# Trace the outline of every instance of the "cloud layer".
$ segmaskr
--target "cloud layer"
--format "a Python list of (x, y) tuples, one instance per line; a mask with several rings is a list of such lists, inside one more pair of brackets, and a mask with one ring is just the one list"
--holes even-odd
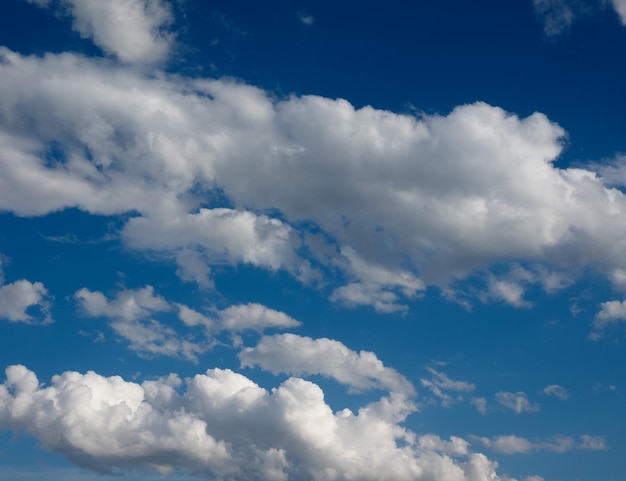
[[(346, 101), (309, 96), (272, 99), (266, 92), (244, 84), (218, 80), (193, 80), (164, 75), (148, 77), (129, 69), (68, 54), (25, 57), (3, 48), (0, 54), (1, 181), (0, 208), (22, 215), (41, 215), (70, 206), (105, 215), (135, 212), (122, 229), (122, 238), (130, 246), (162, 253), (178, 262), (180, 277), (211, 287), (210, 265), (246, 263), (270, 270), (285, 269), (306, 283), (337, 269), (346, 281), (331, 292), (332, 299), (352, 305), (371, 305), (381, 312), (403, 309), (403, 299), (416, 296), (428, 285), (445, 286), (477, 273), (483, 276), (487, 294), (479, 297), (525, 306), (524, 289), (535, 283), (552, 290), (564, 267), (589, 266), (607, 274), (626, 269), (625, 199), (621, 191), (606, 185), (594, 171), (577, 168), (560, 169), (552, 164), (561, 151), (565, 131), (538, 112), (524, 119), (484, 103), (459, 106), (447, 115), (412, 117), (365, 107), (357, 110)], [(521, 261), (532, 268), (513, 267), (509, 279), (484, 274), (493, 264)], [(324, 233), (312, 236), (305, 225), (315, 225)], [(235, 207), (222, 206), (225, 194)]]
[(37, 437), (45, 449), (60, 453), (77, 464), (106, 474), (151, 468), (165, 473), (180, 468), (212, 480), (241, 479), (280, 481), (291, 479), (338, 480), (431, 480), (464, 481), (505, 480), (494, 473), (495, 464), (482, 455), (469, 451), (467, 443), (457, 437), (445, 442), (434, 435), (418, 438), (399, 424), (411, 410), (404, 400), (393, 395), (363, 407), (355, 414), (347, 409), (334, 413), (324, 401), (323, 393), (317, 385), (299, 378), (290, 378), (270, 393), (247, 378), (230, 370), (213, 369), (182, 382), (175, 376), (135, 384), (116, 376), (107, 378), (94, 373), (66, 372), (53, 378), (49, 386), (41, 385), (35, 374), (22, 365), (7, 367), (5, 383), (0, 386), (0, 426)]

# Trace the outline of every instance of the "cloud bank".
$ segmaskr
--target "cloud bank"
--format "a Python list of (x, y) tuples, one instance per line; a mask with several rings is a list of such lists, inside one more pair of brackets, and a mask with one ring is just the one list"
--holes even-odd
[(183, 381), (174, 375), (140, 384), (126, 381), (119, 377), (104, 377), (94, 373), (67, 372), (53, 377), (50, 386), (42, 385), (34, 373), (23, 366), (15, 365), (6, 369), (6, 380), (0, 387), (0, 424), (3, 428), (26, 432), (38, 439), (44, 449), (60, 453), (78, 465), (103, 473), (121, 473), (139, 469), (151, 469), (166, 473), (179, 468), (210, 480), (245, 479), (274, 481), (292, 479), (337, 480), (434, 480), (461, 481), (506, 480), (495, 473), (496, 464), (481, 454), (469, 452), (467, 443), (456, 437), (447, 442), (435, 436), (418, 438), (400, 425), (411, 409), (402, 399), (392, 395), (361, 408), (356, 414), (347, 409), (334, 413), (324, 401), (323, 392), (317, 385), (299, 378), (290, 378), (270, 392), (241, 375), (229, 370), (212, 369)]

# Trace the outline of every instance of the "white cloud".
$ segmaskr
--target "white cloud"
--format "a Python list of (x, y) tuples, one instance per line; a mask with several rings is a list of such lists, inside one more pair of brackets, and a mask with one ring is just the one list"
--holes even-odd
[(386, 313), (406, 310), (408, 306), (397, 303), (398, 297), (396, 292), (400, 291), (405, 297), (410, 298), (414, 297), (416, 293), (425, 289), (424, 283), (409, 272), (400, 270), (391, 271), (380, 266), (369, 264), (356, 253), (353, 248), (343, 247), (341, 251), (341, 255), (335, 262), (351, 275), (355, 281), (335, 289), (331, 295), (331, 300), (339, 301), (349, 305), (371, 305), (379, 312)]
[(292, 377), (269, 393), (245, 377), (229, 370), (213, 369), (185, 381), (186, 389), (175, 375), (138, 384), (116, 377), (103, 377), (93, 372), (86, 373), (68, 372), (53, 377), (50, 386), (41, 385), (34, 373), (22, 366), (11, 366), (6, 370), (7, 380), (0, 387), (0, 426), (35, 437), (45, 449), (59, 453), (78, 465), (104, 473), (123, 473), (147, 467), (162, 472), (178, 468), (209, 479), (253, 479), (272, 481), (300, 478), (407, 481), (417, 479), (445, 479), (449, 481), (505, 481), (495, 473), (496, 464), (483, 455), (470, 452), (466, 441), (454, 437), (448, 442), (432, 436), (417, 438), (400, 424), (410, 411), (403, 400), (392, 396), (362, 407), (356, 415), (347, 409), (333, 413), (323, 398), (323, 392), (316, 384)]
[(496, 401), (504, 407), (511, 410), (515, 411), (516, 414), (520, 414), (524, 412), (533, 412), (541, 410), (539, 404), (529, 402), (527, 395), (523, 392), (498, 392), (495, 396)]
[(607, 449), (606, 441), (605, 441), (604, 437), (600, 436), (582, 435), (581, 440), (579, 444), (580, 449), (593, 450), (603, 450)]
[(153, 286), (147, 286), (141, 289), (131, 290), (122, 290), (117, 293), (115, 299), (109, 300), (102, 292), (93, 292), (83, 288), (76, 292), (74, 296), (80, 307), (91, 317), (105, 317), (110, 319), (110, 327), (122, 338), (129, 342), (129, 348), (140, 355), (150, 357), (160, 355), (184, 358), (193, 362), (197, 362), (197, 355), (209, 349), (210, 345), (206, 342), (195, 342), (180, 335), (173, 329), (151, 318), (153, 314), (172, 310), (173, 306), (160, 296), (155, 295)]
[(474, 397), (470, 399), (470, 403), (477, 409), (480, 414), (485, 415), (487, 411), (487, 402), (486, 398), (482, 397)]
[[(4, 319), (13, 322), (33, 323), (37, 322), (47, 324), (52, 322), (49, 310), (49, 295), (47, 290), (41, 282), (32, 282), (22, 279), (0, 287), (0, 319)], [(38, 311), (36, 315), (32, 314), (33, 307)]]
[[(105, 52), (114, 55), (124, 62), (133, 63), (150, 63), (164, 60), (168, 57), (174, 40), (174, 35), (166, 29), (173, 21), (170, 5), (162, 0), (108, 0), (104, 2), (99, 0), (58, 0), (59, 11), (73, 16), (73, 29), (84, 38), (89, 38)], [(27, 0), (41, 7), (49, 7), (54, 3), (50, 0)]]
[[(40, 215), (69, 206), (104, 215), (134, 212), (122, 231), (127, 245), (159, 252), (177, 261), (181, 278), (210, 285), (210, 265), (245, 263), (271, 270), (284, 269), (307, 283), (319, 275), (300, 257), (311, 237), (302, 231), (312, 222), (321, 229), (330, 248), (313, 247), (310, 253), (325, 252), (331, 256), (314, 259), (327, 274), (338, 268), (347, 284), (332, 287), (332, 299), (354, 305), (371, 305), (382, 312), (406, 309), (403, 299), (417, 296), (428, 285), (446, 286), (478, 272), (488, 277), (493, 264), (532, 265), (532, 280), (493, 277), (492, 297), (524, 306), (523, 288), (536, 282), (549, 291), (563, 284), (553, 274), (566, 267), (592, 266), (609, 274), (626, 266), (626, 226), (626, 201), (622, 192), (609, 186), (593, 171), (580, 168), (561, 169), (552, 164), (562, 150), (563, 129), (538, 112), (524, 119), (483, 103), (459, 106), (447, 115), (412, 117), (366, 107), (358, 110), (345, 101), (312, 96), (275, 99), (258, 88), (226, 81), (194, 80), (164, 74), (148, 78), (135, 70), (70, 54), (25, 57), (3, 48), (0, 53), (0, 153), (0, 208), (22, 215)], [(216, 186), (232, 202), (233, 208), (207, 208)], [(52, 165), (45, 159), (48, 143), (54, 141), (64, 157)]]
[(203, 288), (210, 289), (214, 288), (214, 283), (210, 276), (211, 271), (207, 264), (207, 260), (198, 252), (190, 249), (183, 249), (176, 254), (176, 262), (178, 266), (176, 273), (181, 280), (188, 282), (194, 282)]
[(475, 390), (475, 385), (465, 381), (456, 381), (449, 378), (445, 373), (438, 371), (431, 367), (425, 367), (431, 374), (431, 379), (421, 378), (420, 381), (421, 385), (431, 391), (436, 397), (440, 399), (442, 406), (448, 407), (454, 403), (462, 400), (463, 396), (452, 396), (446, 391), (451, 391), (455, 393), (460, 392), (471, 392)]
[(607, 1), (603, 0), (596, 2), (583, 2), (576, 0), (533, 0), (533, 5), (536, 13), (540, 18), (544, 26), (544, 33), (548, 36), (555, 36), (560, 34), (569, 29), (575, 20), (582, 17), (595, 15), (608, 6), (612, 6), (615, 11), (618, 15), (622, 24), (626, 26), (626, 0), (613, 0)]
[(601, 338), (609, 327), (613, 326), (618, 323), (626, 321), (626, 300), (622, 301), (609, 301), (601, 303), (599, 312), (596, 315), (592, 324), (592, 330), (588, 337), (593, 340), (597, 340)]
[(550, 396), (554, 396), (562, 400), (568, 400), (569, 394), (566, 388), (557, 384), (553, 384), (547, 386), (542, 390), (543, 394)]
[(1, 253), (0, 254), (0, 287), (5, 281), (4, 270), (4, 266), (8, 265), (9, 259), (9, 258)]
[(75, 293), (75, 297), (81, 306), (90, 316), (95, 317), (100, 316), (118, 318), (128, 321), (133, 321), (147, 317), (155, 312), (159, 312), (168, 311), (172, 309), (171, 305), (162, 297), (154, 294), (154, 287), (149, 285), (143, 288), (134, 290), (122, 290), (117, 293), (115, 300), (109, 300), (100, 292), (92, 292), (85, 288), (81, 289)]
[(250, 303), (231, 306), (219, 312), (220, 325), (221, 329), (233, 332), (248, 330), (252, 330), (261, 331), (268, 328), (278, 328), (283, 329), (301, 326), (300, 322), (279, 311), (274, 310), (257, 303)]
[(626, 26), (626, 0), (611, 0), (613, 6), (620, 18), (622, 25)]
[[(206, 315), (179, 303), (170, 303), (161, 296), (155, 294), (153, 286), (149, 285), (139, 289), (124, 289), (116, 292), (114, 299), (109, 299), (101, 292), (93, 291), (83, 288), (77, 291), (74, 296), (80, 308), (90, 317), (108, 317), (111, 328), (120, 336), (129, 342), (129, 347), (141, 355), (148, 356), (162, 355), (171, 356), (179, 356), (192, 361), (197, 361), (197, 355), (210, 349), (216, 342), (215, 335), (225, 331), (233, 333), (249, 330), (260, 332), (269, 328), (285, 329), (299, 326), (301, 323), (281, 312), (256, 303), (234, 305)], [(190, 331), (184, 335), (154, 319), (155, 316), (177, 310), (178, 318), (189, 328), (200, 326), (204, 328), (202, 339), (198, 341), (196, 333)]]
[(507, 435), (505, 436), (497, 436), (492, 438), (478, 437), (472, 437), (473, 440), (480, 443), (485, 447), (499, 453), (510, 454), (527, 453), (533, 448), (533, 444), (524, 438), (513, 435)]
[(257, 346), (245, 348), (238, 355), (243, 367), (258, 366), (275, 374), (284, 373), (295, 375), (307, 375), (318, 374), (332, 378), (356, 390), (381, 389), (408, 395), (414, 395), (414, 389), (410, 382), (395, 370), (384, 366), (374, 353), (366, 351), (354, 352), (341, 343), (327, 338), (314, 339), (293, 334), (281, 334), (283, 335), (266, 336), (260, 339)]
[(301, 22), (305, 25), (309, 26), (314, 24), (315, 20), (314, 16), (306, 14), (307, 13), (302, 12), (298, 12), (298, 17)]
[(514, 435), (505, 435), (503, 436), (495, 436), (490, 438), (486, 437), (470, 436), (473, 441), (497, 453), (510, 454), (524, 454), (533, 451), (548, 451), (562, 453), (574, 450), (605, 450), (606, 446), (604, 438), (599, 436), (581, 435), (578, 443), (573, 437), (558, 435), (542, 441), (532, 442), (525, 438)]
[(557, 35), (568, 29), (571, 25), (576, 15), (572, 9), (571, 1), (567, 0), (533, 0), (533, 5), (537, 14), (540, 16), (544, 24), (544, 33), (549, 36)]
[[(200, 209), (198, 213), (190, 214), (169, 211), (157, 217), (137, 217), (129, 220), (122, 232), (123, 237), (131, 247), (143, 249), (168, 250), (179, 252), (177, 260), (185, 279), (191, 277), (203, 277), (206, 271), (199, 271), (197, 266), (192, 274), (186, 258), (189, 254), (188, 247), (201, 248), (204, 256), (211, 264), (228, 263), (245, 263), (273, 270), (285, 268), (304, 278), (308, 275), (307, 263), (299, 260), (295, 252), (299, 242), (291, 227), (278, 220), (250, 212), (223, 208), (215, 209)], [(195, 262), (201, 260), (196, 253)]]

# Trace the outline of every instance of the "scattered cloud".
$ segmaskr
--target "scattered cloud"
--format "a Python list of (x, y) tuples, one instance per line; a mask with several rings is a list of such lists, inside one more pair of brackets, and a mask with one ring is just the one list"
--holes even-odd
[(533, 5), (536, 13), (542, 22), (544, 27), (544, 33), (549, 37), (554, 37), (566, 31), (570, 28), (574, 21), (580, 18), (596, 15), (608, 6), (611, 6), (617, 14), (622, 24), (626, 26), (626, 0), (611, 0), (607, 1), (603, 0), (596, 2), (588, 2), (576, 0), (533, 0)]
[(89, 38), (106, 53), (115, 56), (124, 62), (144, 64), (166, 60), (172, 48), (175, 36), (167, 28), (174, 21), (169, 3), (162, 0), (109, 0), (105, 2), (93, 0), (26, 0), (41, 7), (55, 6), (60, 14), (69, 14), (73, 20), (72, 28), (84, 38)]
[(93, 373), (66, 372), (53, 377), (50, 386), (42, 385), (34, 373), (23, 366), (15, 365), (6, 369), (6, 381), (0, 387), (0, 426), (33, 435), (46, 450), (59, 453), (78, 465), (106, 474), (120, 474), (143, 468), (165, 473), (179, 468), (210, 479), (255, 479), (273, 481), (304, 477), (314, 479), (383, 479), (398, 481), (417, 479), (438, 479), (444, 471), (448, 480), (506, 480), (495, 473), (496, 464), (483, 455), (469, 451), (468, 443), (459, 438), (444, 441), (434, 436), (417, 437), (400, 424), (411, 410), (402, 398), (390, 396), (362, 407), (355, 415), (348, 408), (334, 413), (324, 401), (323, 392), (315, 383), (291, 377), (269, 393), (242, 375), (229, 370), (212, 369), (183, 381), (174, 375), (140, 384)]
[(486, 398), (482, 397), (475, 397), (470, 399), (470, 403), (477, 409), (480, 414), (485, 415), (487, 411), (487, 402)]
[(461, 401), (464, 397), (457, 395), (454, 396), (448, 393), (450, 392), (454, 393), (463, 392), (467, 393), (475, 390), (475, 385), (465, 381), (458, 381), (450, 379), (446, 374), (427, 365), (426, 369), (431, 375), (431, 379), (421, 378), (420, 381), (421, 385), (431, 391), (440, 401), (442, 406), (447, 407), (451, 406), (453, 403)]
[(542, 393), (548, 396), (554, 396), (562, 400), (567, 400), (569, 396), (567, 389), (557, 384), (553, 384), (545, 387), (542, 391)]
[(298, 17), (301, 23), (308, 26), (313, 25), (315, 21), (315, 18), (311, 15), (307, 14), (303, 12), (298, 12)]
[(535, 412), (540, 410), (540, 404), (529, 402), (528, 397), (524, 392), (498, 392), (495, 396), (496, 401), (505, 408), (515, 411), (516, 414), (520, 414), (524, 412)]
[(525, 438), (513, 435), (488, 437), (469, 436), (473, 441), (481, 444), (486, 448), (498, 453), (507, 454), (523, 454), (538, 451), (549, 451), (561, 453), (568, 452), (574, 450), (602, 450), (606, 449), (606, 444), (604, 438), (599, 436), (581, 435), (578, 442), (574, 438), (560, 435), (552, 437), (546, 440), (538, 442), (532, 442)]
[(412, 396), (415, 392), (412, 384), (395, 370), (385, 366), (374, 353), (366, 351), (354, 352), (340, 342), (326, 338), (314, 339), (289, 333), (262, 337), (255, 347), (244, 348), (239, 355), (242, 367), (258, 366), (274, 374), (283, 373), (294, 375), (312, 375), (316, 374), (329, 377), (355, 390), (381, 389), (400, 394)]
[(548, 36), (554, 36), (559, 34), (568, 29), (576, 16), (572, 8), (573, 1), (565, 0), (533, 0), (533, 4), (535, 11), (544, 23), (544, 33)]
[(626, 321), (626, 300), (622, 301), (613, 300), (601, 303), (599, 312), (596, 315), (592, 324), (592, 330), (588, 337), (592, 340), (597, 340), (603, 337), (607, 329), (619, 323)]
[[(155, 293), (152, 285), (137, 289), (126, 289), (118, 291), (113, 299), (109, 299), (101, 292), (93, 292), (85, 288), (78, 290), (74, 296), (80, 308), (90, 317), (104, 317), (109, 319), (111, 328), (121, 337), (129, 342), (129, 347), (141, 355), (153, 356), (160, 355), (180, 357), (196, 362), (197, 355), (210, 349), (216, 342), (214, 336), (225, 331), (233, 333), (249, 330), (260, 332), (269, 328), (285, 329), (300, 326), (299, 322), (283, 313), (256, 303), (233, 305), (219, 311), (213, 311), (206, 315), (179, 303), (171, 303)], [(179, 320), (186, 326), (191, 328), (201, 326), (204, 330), (201, 341), (197, 339), (197, 334), (190, 330), (186, 336), (154, 319), (157, 314), (177, 311)]]
[[(40, 282), (31, 282), (25, 279), (21, 279), (5, 285), (0, 286), (0, 318), (13, 322), (48, 324), (53, 322), (49, 309), (50, 307), (50, 296), (45, 286)], [(38, 313), (32, 312), (34, 308)]]

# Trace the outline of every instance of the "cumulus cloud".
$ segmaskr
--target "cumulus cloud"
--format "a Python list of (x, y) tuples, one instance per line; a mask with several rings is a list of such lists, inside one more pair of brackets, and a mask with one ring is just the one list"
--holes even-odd
[(450, 379), (445, 373), (436, 370), (429, 366), (425, 368), (431, 373), (431, 379), (421, 378), (420, 381), (421, 385), (431, 391), (440, 401), (442, 406), (447, 407), (451, 406), (453, 403), (461, 401), (464, 397), (456, 395), (452, 396), (449, 392), (457, 393), (460, 392), (471, 392), (475, 390), (475, 385), (465, 381), (458, 381)]
[(473, 441), (495, 452), (505, 454), (524, 454), (533, 451), (549, 451), (561, 453), (568, 452), (574, 450), (602, 450), (606, 449), (606, 444), (604, 438), (600, 436), (581, 435), (578, 442), (573, 437), (558, 435), (542, 441), (532, 442), (525, 438), (514, 435), (505, 435), (503, 436), (487, 437), (469, 436)]
[(244, 304), (231, 306), (219, 312), (220, 325), (223, 330), (235, 332), (247, 330), (252, 330), (261, 331), (267, 328), (279, 328), (283, 329), (297, 327), (302, 324), (282, 312), (271, 309), (257, 303)]
[[(116, 292), (114, 298), (110, 299), (101, 292), (93, 291), (83, 288), (77, 291), (74, 296), (80, 308), (90, 317), (104, 317), (109, 319), (111, 328), (122, 338), (129, 342), (129, 347), (141, 355), (153, 356), (157, 355), (178, 356), (193, 361), (197, 361), (197, 355), (210, 349), (216, 342), (214, 336), (225, 331), (233, 333), (249, 330), (260, 332), (268, 328), (285, 329), (299, 326), (301, 323), (281, 312), (256, 303), (234, 305), (221, 310), (203, 314), (183, 304), (171, 303), (159, 295), (155, 294), (153, 286), (149, 285), (139, 289), (124, 289)], [(176, 310), (179, 318), (185, 326), (192, 328), (199, 326), (205, 329), (201, 339), (192, 331), (182, 334), (178, 330), (166, 325), (153, 317)]]
[(553, 384), (545, 387), (542, 391), (543, 394), (550, 396), (554, 396), (562, 400), (567, 400), (569, 396), (567, 389), (557, 384)]
[(406, 395), (414, 395), (414, 389), (410, 382), (395, 370), (384, 365), (373, 352), (364, 351), (354, 352), (338, 341), (325, 338), (314, 339), (289, 333), (262, 337), (255, 347), (244, 348), (239, 354), (242, 367), (258, 366), (275, 374), (284, 373), (295, 375), (308, 375), (317, 374), (332, 378), (356, 390), (381, 389)]
[[(273, 270), (284, 268), (294, 272), (304, 280), (308, 278), (309, 271), (305, 262), (300, 260), (295, 252), (300, 240), (294, 234), (292, 228), (279, 220), (250, 212), (224, 208), (208, 209), (202, 208), (197, 213), (187, 214), (168, 211), (157, 217), (138, 217), (129, 220), (122, 232), (123, 237), (131, 247), (143, 249), (166, 250), (179, 253), (176, 260), (181, 268), (184, 279), (192, 278), (200, 278), (202, 284), (207, 282), (208, 270), (198, 271), (202, 267), (190, 267), (188, 246), (201, 249), (205, 259), (214, 264), (225, 263), (245, 263)], [(191, 254), (194, 261), (202, 266), (202, 259)]]
[(536, 403), (532, 403), (528, 400), (528, 396), (523, 392), (498, 392), (495, 396), (496, 401), (505, 408), (515, 411), (516, 414), (520, 414), (524, 412), (535, 412), (540, 410), (540, 405)]
[(397, 291), (401, 292), (406, 298), (412, 298), (420, 291), (425, 289), (424, 283), (410, 272), (399, 270), (390, 270), (383, 267), (370, 264), (360, 257), (352, 248), (344, 247), (341, 251), (341, 255), (335, 262), (343, 267), (343, 271), (350, 274), (354, 281), (344, 286), (336, 288), (331, 295), (331, 300), (339, 301), (349, 305), (372, 305), (377, 312), (387, 313), (406, 310), (407, 306), (397, 302), (398, 298)]
[(122, 338), (129, 342), (129, 348), (142, 356), (152, 357), (159, 355), (179, 357), (196, 362), (198, 354), (206, 351), (211, 346), (206, 342), (197, 342), (179, 335), (175, 330), (150, 317), (155, 313), (170, 311), (174, 308), (163, 298), (154, 294), (154, 289), (151, 285), (140, 289), (132, 290), (122, 290), (117, 293), (115, 299), (109, 300), (102, 292), (93, 292), (83, 288), (76, 292), (74, 297), (85, 313), (92, 317), (105, 317), (110, 319), (110, 327)]
[[(32, 282), (22, 279), (0, 287), (0, 319), (4, 319), (11, 322), (34, 323), (40, 323), (47, 324), (53, 322), (49, 311), (50, 303), (49, 304), (50, 297), (46, 288), (41, 282)], [(33, 313), (33, 309), (38, 312)]]
[(626, 300), (622, 301), (615, 300), (601, 303), (599, 312), (596, 315), (592, 324), (592, 330), (588, 337), (593, 340), (597, 340), (604, 336), (606, 330), (619, 323), (626, 321)]
[[(147, 77), (139, 71), (70, 54), (24, 57), (3, 48), (0, 52), (0, 172), (0, 208), (21, 215), (39, 215), (69, 207), (106, 215), (132, 213), (122, 230), (122, 240), (132, 247), (160, 252), (177, 262), (180, 277), (210, 287), (210, 265), (244, 263), (270, 270), (284, 269), (306, 283), (324, 276), (345, 281), (332, 286), (330, 298), (349, 305), (370, 305), (381, 312), (405, 310), (404, 300), (417, 296), (429, 285), (444, 287), (481, 272), (490, 281), (488, 298), (526, 306), (523, 290), (536, 283), (549, 291), (561, 285), (557, 274), (565, 267), (591, 266), (608, 274), (626, 269), (626, 237), (626, 201), (621, 191), (606, 184), (600, 174), (584, 168), (558, 168), (553, 163), (561, 152), (565, 131), (538, 112), (524, 119), (484, 103), (459, 106), (448, 114), (415, 117), (366, 107), (356, 110), (348, 101), (309, 96), (277, 99), (262, 90), (240, 83), (162, 75)], [(521, 266), (531, 276), (502, 278), (489, 271), (495, 264)], [(308, 226), (315, 226), (326, 246), (311, 247)], [(217, 207), (212, 200), (226, 197), (233, 207)], [(57, 145), (52, 163), (49, 145)]]
[(84, 38), (89, 38), (106, 53), (117, 57), (124, 62), (133, 63), (149, 63), (166, 60), (169, 54), (175, 37), (167, 28), (173, 21), (170, 5), (162, 0), (109, 0), (105, 2), (97, 0), (26, 0), (41, 7), (57, 6), (59, 12), (69, 14), (73, 19), (73, 29)]
[(386, 479), (391, 481), (445, 479), (449, 481), (505, 480), (495, 473), (496, 463), (468, 449), (468, 443), (457, 437), (448, 441), (432, 436), (417, 437), (400, 425), (410, 410), (402, 400), (392, 396), (362, 407), (356, 414), (347, 409), (334, 413), (324, 401), (322, 391), (316, 384), (292, 377), (270, 392), (263, 389), (246, 377), (229, 370), (211, 369), (183, 382), (174, 375), (140, 384), (126, 381), (117, 376), (104, 377), (94, 373), (67, 372), (53, 377), (50, 386), (42, 385), (34, 373), (17, 364), (6, 369), (6, 380), (0, 387), (0, 426), (34, 436), (46, 450), (59, 453), (78, 465), (103, 473), (113, 474), (148, 468), (164, 472), (179, 468), (209, 479), (249, 479), (274, 481), (298, 478), (371, 480)]

